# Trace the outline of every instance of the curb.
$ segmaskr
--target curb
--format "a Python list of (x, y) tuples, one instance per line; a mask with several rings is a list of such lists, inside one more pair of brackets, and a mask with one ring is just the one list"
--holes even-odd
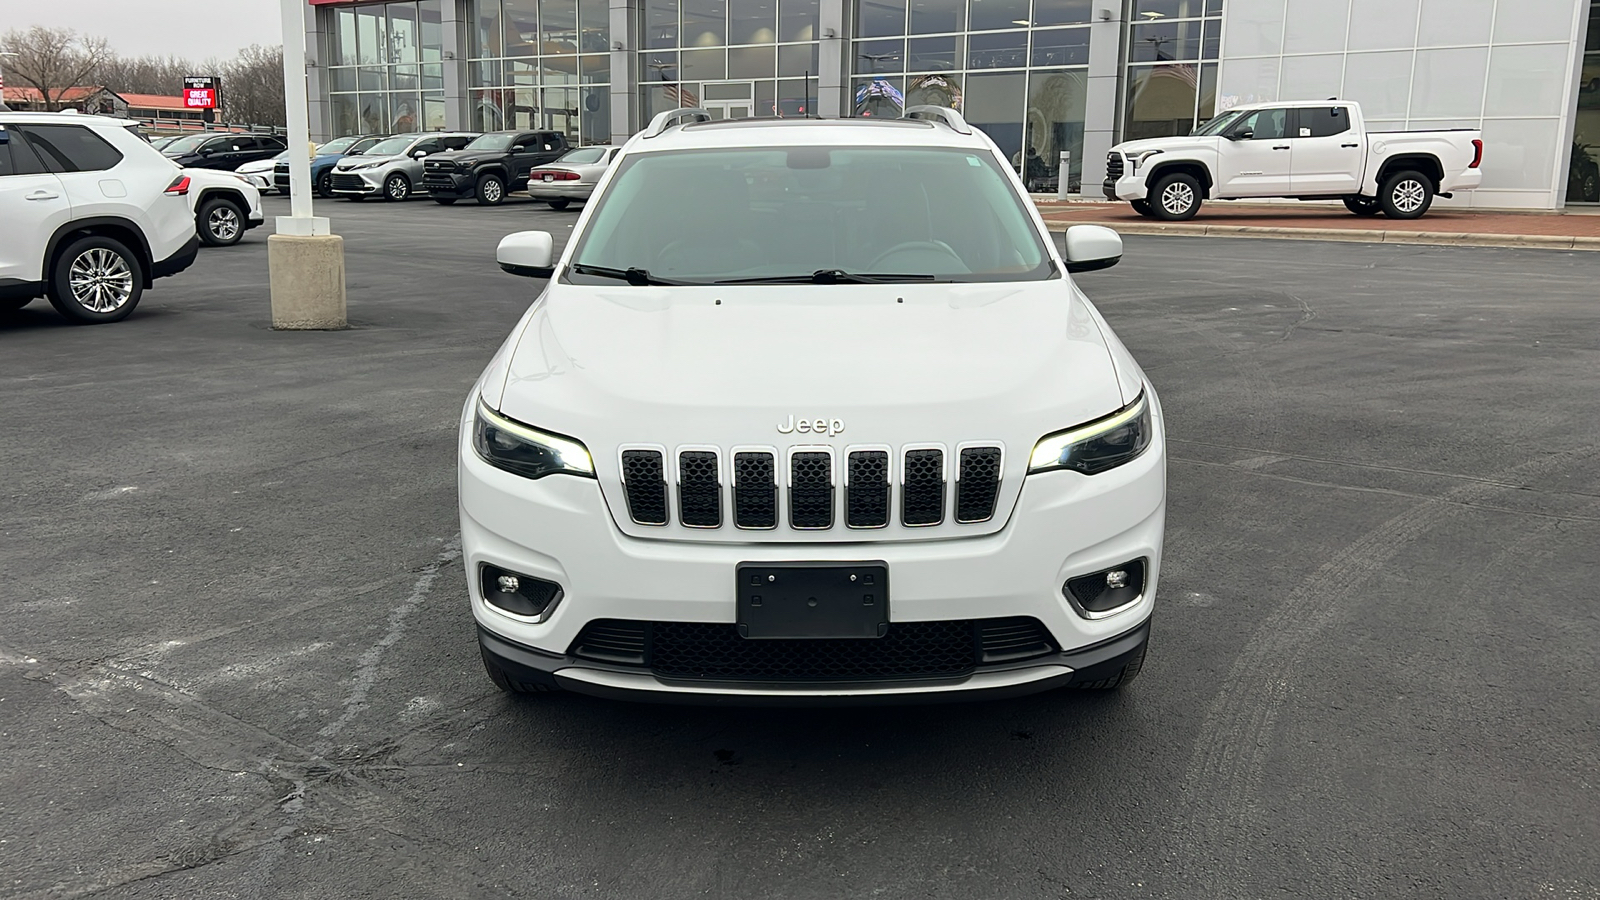
[(1063, 222), (1046, 220), (1049, 231), (1060, 232), (1075, 224), (1094, 224), (1106, 226), (1125, 234), (1209, 237), (1230, 237), (1424, 245), (1494, 247), (1508, 248), (1600, 251), (1600, 238), (1575, 236), (1397, 231), (1290, 227), (1103, 222)]

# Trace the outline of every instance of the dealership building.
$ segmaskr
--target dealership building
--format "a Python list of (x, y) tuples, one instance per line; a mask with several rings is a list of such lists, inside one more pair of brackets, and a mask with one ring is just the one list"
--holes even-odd
[(1185, 133), (1218, 112), (1240, 103), (1338, 98), (1361, 102), (1372, 130), (1480, 128), (1486, 144), (1483, 187), (1453, 204), (1544, 210), (1600, 200), (1600, 0), (400, 0), (307, 0), (308, 60), (313, 130), (318, 136), (444, 129), (546, 128), (564, 132), (574, 144), (620, 143), (663, 109), (699, 105), (717, 116), (897, 116), (907, 105), (952, 105), (995, 140), (1034, 192), (1056, 192), (1065, 152), (1069, 190), (1097, 194), (1109, 148), (1120, 140)]

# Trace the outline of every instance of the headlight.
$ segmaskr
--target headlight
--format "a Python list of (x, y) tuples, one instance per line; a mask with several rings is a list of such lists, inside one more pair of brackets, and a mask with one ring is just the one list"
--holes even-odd
[(370, 161), (368, 162), (361, 162), (353, 164), (345, 168), (346, 171), (351, 171), (374, 168), (380, 164), (378, 161)]
[(479, 160), (475, 158), (466, 158), (457, 160), (458, 164), (463, 167), (468, 168), (474, 167), (478, 164)]
[(1128, 154), (1127, 155), (1131, 163), (1131, 169), (1136, 172), (1141, 164), (1150, 157), (1160, 154), (1162, 151), (1158, 149), (1152, 149)]
[(1133, 460), (1147, 449), (1154, 433), (1147, 390), (1131, 404), (1108, 417), (1062, 432), (1047, 436), (1039, 441), (1030, 458), (1029, 473), (1063, 469), (1088, 474), (1103, 472)]
[(506, 418), (491, 410), (480, 400), (476, 408), (473, 438), (473, 445), (479, 456), (491, 465), (524, 477), (535, 479), (554, 473), (564, 473), (593, 478), (594, 474), (592, 459), (584, 446), (575, 440), (544, 432)]

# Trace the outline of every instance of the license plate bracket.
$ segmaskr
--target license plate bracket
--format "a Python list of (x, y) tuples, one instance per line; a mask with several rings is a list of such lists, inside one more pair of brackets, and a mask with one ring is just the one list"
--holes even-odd
[(749, 639), (870, 639), (885, 636), (889, 621), (887, 564), (882, 561), (850, 562), (740, 563), (736, 568), (737, 625), (740, 635)]

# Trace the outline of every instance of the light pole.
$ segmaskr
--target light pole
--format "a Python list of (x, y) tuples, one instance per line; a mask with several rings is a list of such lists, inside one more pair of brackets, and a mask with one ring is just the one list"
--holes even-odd
[(276, 217), (275, 232), (268, 240), (272, 316), (274, 329), (337, 329), (347, 327), (345, 278), (342, 238), (331, 233), (328, 218), (312, 216), (310, 157), (299, 152), (310, 144), (305, 51), (305, 0), (281, 0), (284, 72), (291, 215)]

